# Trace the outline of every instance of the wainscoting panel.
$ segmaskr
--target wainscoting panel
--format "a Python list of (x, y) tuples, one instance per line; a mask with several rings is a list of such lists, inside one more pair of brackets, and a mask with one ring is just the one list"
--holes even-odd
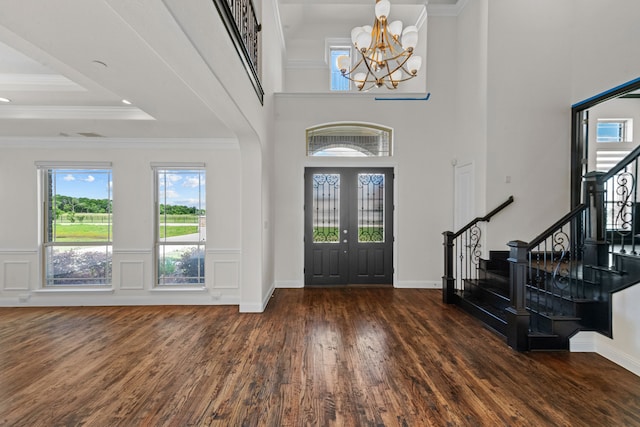
[(0, 249), (0, 293), (14, 294), (18, 292), (30, 291), (38, 286), (39, 267), (39, 258), (37, 250), (10, 249)]
[(31, 261), (4, 261), (2, 267), (3, 291), (28, 291), (30, 287), (30, 279)]
[(214, 249), (207, 252), (209, 262), (207, 266), (206, 274), (208, 285), (211, 289), (219, 290), (226, 289), (238, 290), (240, 285), (240, 260), (241, 254), (239, 249)]
[(144, 261), (140, 260), (131, 260), (129, 261), (121, 261), (120, 264), (120, 276), (119, 274), (120, 289), (125, 290), (141, 290), (145, 289)]
[(153, 272), (152, 268), (153, 262), (153, 252), (148, 249), (120, 249), (113, 252), (113, 285), (115, 290), (132, 291), (147, 290), (153, 288)]
[(237, 289), (239, 286), (239, 266), (237, 261), (233, 260), (213, 260), (213, 289), (220, 289), (225, 288), (230, 289)]

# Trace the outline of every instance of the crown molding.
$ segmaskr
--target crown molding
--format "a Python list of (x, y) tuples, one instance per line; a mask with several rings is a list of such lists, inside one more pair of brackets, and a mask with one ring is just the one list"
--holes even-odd
[(89, 148), (100, 149), (164, 149), (197, 150), (210, 149), (223, 150), (239, 150), (239, 141), (234, 138), (139, 138), (73, 137), (0, 137), (0, 149), (49, 149), (53, 148), (66, 149), (85, 149)]
[(65, 77), (57, 74), (15, 74), (7, 73), (5, 74), (0, 74), (0, 90), (5, 91), (53, 91), (76, 92), (87, 92), (85, 88)]
[(464, 8), (468, 2), (468, 0), (458, 0), (455, 5), (444, 5), (436, 4), (432, 5), (428, 4), (427, 7), (430, 16), (446, 16), (457, 17), (461, 12)]
[(92, 120), (155, 120), (155, 118), (136, 107), (94, 106), (47, 106), (25, 105), (4, 105), (0, 110), (0, 119), (69, 119)]

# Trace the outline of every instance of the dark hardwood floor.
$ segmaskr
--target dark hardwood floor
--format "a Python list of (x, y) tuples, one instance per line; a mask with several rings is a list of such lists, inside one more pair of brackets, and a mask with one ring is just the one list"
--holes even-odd
[(5, 426), (377, 426), (640, 426), (640, 378), (598, 355), (585, 353), (517, 353), (505, 346), (503, 340), (454, 307), (441, 304), (441, 291), (379, 288), (277, 289), (264, 314), (240, 314), (236, 306), (85, 307), (75, 308), (0, 308), (0, 425)]

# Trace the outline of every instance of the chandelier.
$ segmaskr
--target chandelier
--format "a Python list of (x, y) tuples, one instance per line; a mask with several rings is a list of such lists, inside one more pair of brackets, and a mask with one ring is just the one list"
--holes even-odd
[(372, 88), (385, 86), (389, 89), (396, 89), (399, 83), (414, 78), (422, 65), (422, 57), (412, 54), (418, 41), (418, 30), (416, 26), (408, 26), (403, 29), (403, 23), (398, 20), (389, 23), (388, 18), (391, 6), (389, 0), (376, 0), (375, 9), (376, 20), (372, 26), (355, 27), (351, 32), (351, 41), (360, 55), (358, 62), (352, 67), (351, 57), (342, 54), (336, 59), (337, 67), (344, 77), (354, 82), (359, 91), (366, 91)]

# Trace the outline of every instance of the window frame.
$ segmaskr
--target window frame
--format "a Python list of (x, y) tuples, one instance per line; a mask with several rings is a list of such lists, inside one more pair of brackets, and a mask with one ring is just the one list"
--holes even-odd
[(336, 63), (337, 57), (334, 57), (334, 52), (345, 52), (347, 53), (352, 64), (353, 64), (353, 49), (349, 46), (331, 46), (329, 49), (329, 72), (330, 76), (329, 83), (329, 89), (332, 93), (337, 92), (349, 92), (352, 88), (351, 80), (343, 76)]
[[(111, 288), (113, 280), (113, 193), (112, 188), (113, 172), (111, 162), (45, 162), (37, 161), (36, 166), (40, 176), (39, 180), (41, 187), (39, 193), (41, 208), (39, 215), (41, 222), (39, 242), (41, 249), (41, 272), (42, 288), (53, 289), (62, 289), (69, 288), (73, 289), (84, 288), (94, 289), (99, 288)], [(52, 197), (61, 195), (54, 190), (55, 184), (52, 179), (52, 173), (81, 174), (91, 172), (95, 175), (100, 174), (106, 174), (107, 181), (106, 194), (108, 202), (107, 209), (107, 231), (106, 240), (73, 240), (57, 241), (54, 235), (57, 225), (57, 215), (50, 215), (54, 208)], [(75, 248), (104, 248), (106, 260), (103, 277), (88, 278), (60, 277), (60, 281), (64, 281), (68, 283), (56, 283), (56, 278), (49, 276), (54, 267), (50, 263), (50, 250), (57, 247), (71, 247), (71, 251)]]
[[(353, 66), (354, 52), (353, 47), (349, 39), (338, 38), (334, 39), (329, 39), (325, 40), (326, 56), (325, 60), (329, 68), (329, 91), (332, 93), (342, 93), (349, 92), (353, 89), (351, 80), (341, 76), (341, 70), (337, 69), (336, 60), (333, 56), (333, 51), (347, 51), (352, 64)], [(334, 76), (336, 76), (336, 82), (340, 79), (344, 80), (347, 86), (347, 89), (333, 89), (334, 85)]]
[[(202, 163), (152, 163), (154, 187), (154, 207), (153, 211), (154, 217), (154, 251), (153, 255), (154, 265), (154, 276), (153, 289), (204, 289), (206, 285), (206, 210), (206, 165)], [(170, 241), (160, 235), (161, 223), (161, 217), (160, 176), (163, 171), (166, 177), (167, 173), (197, 173), (201, 176), (202, 181), (199, 185), (198, 193), (201, 198), (196, 208), (196, 212), (204, 210), (204, 215), (198, 215), (198, 240), (188, 240)], [(186, 276), (184, 282), (170, 280), (172, 276), (167, 276), (161, 273), (161, 264), (165, 258), (166, 252), (160, 252), (170, 246), (190, 246), (195, 247), (198, 255), (197, 268), (197, 277)], [(196, 283), (188, 280), (192, 278), (196, 278)], [(165, 180), (165, 193), (167, 188)], [(168, 215), (165, 210), (165, 217)], [(166, 194), (164, 199), (166, 203)]]
[[(331, 157), (370, 158), (389, 158), (393, 156), (393, 129), (380, 125), (361, 122), (336, 122), (317, 125), (305, 129), (305, 139), (306, 157), (311, 158)], [(373, 145), (364, 141), (359, 137), (375, 136), (375, 134), (385, 134), (383, 141), (377, 142), (377, 152), (372, 151)], [(313, 148), (315, 138), (327, 138), (323, 147)], [(380, 145), (384, 146), (383, 150)]]
[[(633, 119), (627, 118), (598, 118), (596, 126), (596, 143), (609, 144), (613, 144), (631, 142), (633, 141)], [(604, 139), (608, 137), (600, 136), (600, 124), (618, 124), (618, 128), (621, 130), (620, 135), (616, 140)]]

